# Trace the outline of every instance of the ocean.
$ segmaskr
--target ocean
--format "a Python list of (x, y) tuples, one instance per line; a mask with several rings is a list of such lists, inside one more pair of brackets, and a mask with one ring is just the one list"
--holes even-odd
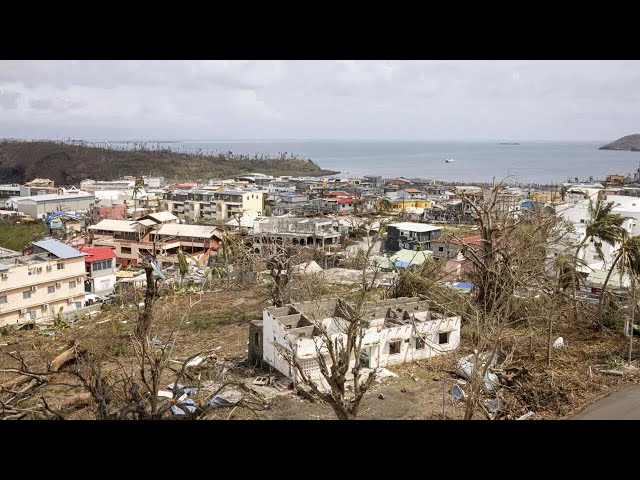
[[(640, 160), (640, 152), (612, 151), (597, 150), (605, 142), (522, 142), (518, 145), (502, 145), (496, 142), (372, 141), (337, 141), (333, 140), (317, 141), (292, 140), (288, 141), (248, 140), (228, 141), (193, 141), (147, 142), (147, 147), (152, 148), (158, 146), (178, 151), (227, 152), (250, 155), (258, 154), (277, 155), (282, 153), (295, 154), (305, 159), (311, 159), (324, 169), (340, 171), (340, 177), (369, 175), (380, 175), (386, 178), (403, 176), (410, 177), (435, 178), (439, 180), (466, 182), (489, 182), (494, 177), (499, 180), (509, 176), (509, 184), (551, 184), (577, 178), (581, 181), (588, 181), (589, 177), (602, 180), (609, 174), (631, 174), (637, 170)], [(127, 143), (112, 141), (114, 145), (122, 146)], [(456, 162), (446, 163), (446, 158), (453, 158)]]

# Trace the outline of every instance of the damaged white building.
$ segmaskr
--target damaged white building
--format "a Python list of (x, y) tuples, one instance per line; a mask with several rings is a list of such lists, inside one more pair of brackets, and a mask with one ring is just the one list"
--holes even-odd
[[(359, 357), (365, 368), (375, 368), (425, 359), (456, 349), (459, 345), (461, 320), (460, 316), (450, 316), (433, 308), (428, 302), (415, 297), (404, 297), (376, 302), (368, 302), (365, 307), (365, 317), (370, 325), (364, 331)], [(319, 335), (318, 326), (322, 325), (330, 334), (335, 343), (342, 336), (346, 341), (345, 326), (347, 321), (340, 316), (340, 310), (336, 299), (291, 304), (281, 308), (273, 307), (266, 308), (263, 313), (263, 320), (252, 322), (249, 342), (250, 362), (256, 364), (263, 361), (287, 377), (296, 380), (301, 380), (290, 357), (297, 356), (307, 376), (313, 379), (321, 378), (317, 351), (323, 351), (323, 337)], [(330, 365), (330, 358), (327, 352), (325, 358)]]

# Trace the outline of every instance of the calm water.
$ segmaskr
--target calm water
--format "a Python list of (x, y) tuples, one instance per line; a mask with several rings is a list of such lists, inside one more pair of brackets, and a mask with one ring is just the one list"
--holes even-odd
[[(386, 178), (399, 176), (433, 178), (441, 180), (466, 182), (489, 181), (494, 177), (501, 179), (509, 175), (513, 177), (513, 182), (530, 183), (555, 183), (578, 177), (582, 181), (592, 176), (596, 179), (602, 179), (608, 174), (634, 172), (638, 167), (640, 152), (602, 151), (596, 149), (607, 142), (524, 142), (519, 145), (501, 145), (496, 142), (435, 142), (401, 141), (293, 141), (189, 141), (165, 143), (147, 143), (148, 148), (158, 145), (178, 151), (230, 152), (249, 155), (260, 154), (276, 155), (284, 152), (296, 154), (305, 159), (311, 159), (325, 169), (340, 171), (342, 176), (381, 175)], [(455, 163), (445, 163), (445, 158), (455, 158)]]

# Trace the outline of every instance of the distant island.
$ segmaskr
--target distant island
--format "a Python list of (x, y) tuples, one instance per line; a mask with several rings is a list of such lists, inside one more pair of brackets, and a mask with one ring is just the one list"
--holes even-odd
[(132, 148), (118, 147), (111, 145), (100, 146), (76, 141), (72, 143), (49, 141), (13, 141), (0, 141), (0, 182), (23, 183), (37, 177), (47, 176), (58, 185), (76, 184), (85, 179), (104, 180), (118, 178), (124, 174), (137, 176), (146, 175), (158, 175), (174, 180), (188, 180), (231, 177), (256, 172), (273, 175), (314, 176), (334, 175), (340, 172), (322, 169), (310, 159), (303, 159), (286, 152), (278, 155), (241, 155), (230, 152), (209, 154), (201, 151), (191, 153), (175, 152), (168, 148), (148, 148), (144, 143)]
[(612, 150), (635, 151), (640, 151), (640, 134), (633, 134), (622, 137), (615, 141), (601, 147), (599, 147), (599, 150)]
[(503, 142), (499, 143), (499, 145), (520, 145), (520, 143), (516, 142)]

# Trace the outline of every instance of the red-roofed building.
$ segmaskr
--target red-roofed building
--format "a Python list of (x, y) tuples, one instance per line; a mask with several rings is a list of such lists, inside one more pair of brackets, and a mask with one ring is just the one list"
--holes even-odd
[(85, 292), (104, 295), (112, 293), (115, 287), (116, 279), (115, 275), (116, 259), (115, 249), (108, 247), (78, 247), (78, 250), (85, 254), (85, 264), (86, 268), (85, 283)]
[(452, 238), (448, 239), (440, 238), (432, 242), (431, 247), (433, 251), (433, 258), (446, 262), (445, 267), (445, 275), (441, 280), (448, 281), (456, 281), (468, 279), (467, 277), (472, 268), (472, 263), (465, 254), (465, 249), (472, 249), (477, 250), (482, 247), (483, 241), (480, 235), (464, 237), (461, 240)]
[(342, 191), (330, 191), (332, 192), (325, 193), (324, 196), (326, 198), (332, 198), (347, 197), (351, 196), (346, 192)]
[(414, 188), (405, 188), (407, 189), (402, 190), (408, 194), (409, 194), (409, 198), (412, 198), (419, 197), (423, 196), (423, 192), (421, 190)]
[(196, 181), (185, 181), (183, 182), (177, 183), (170, 185), (169, 185), (168, 189), (173, 190), (191, 190), (191, 189), (200, 185), (200, 182)]

